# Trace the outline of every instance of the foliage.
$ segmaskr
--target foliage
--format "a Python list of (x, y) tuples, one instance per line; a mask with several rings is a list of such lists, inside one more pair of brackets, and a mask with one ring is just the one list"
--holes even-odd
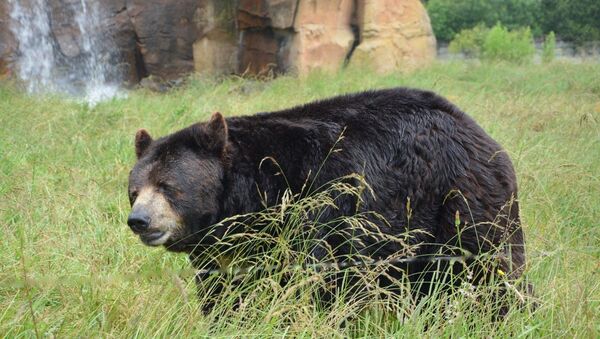
[(485, 59), (497, 61), (504, 61), (516, 63), (523, 63), (530, 62), (535, 52), (535, 47), (530, 29), (528, 28), (509, 31), (501, 24), (497, 24), (488, 32), (483, 45), (483, 55)]
[(451, 42), (449, 46), (449, 50), (454, 53), (462, 53), (469, 57), (482, 57), (488, 60), (504, 61), (516, 63), (530, 62), (535, 51), (535, 46), (533, 42), (531, 31), (527, 28), (510, 31), (499, 23), (490, 30), (482, 24), (480, 24), (471, 29), (466, 29), (457, 34)]
[(539, 0), (429, 0), (427, 3), (427, 8), (432, 24), (434, 32), (438, 40), (446, 42), (450, 41), (461, 31), (465, 29), (470, 29), (480, 24), (490, 27), (499, 22), (510, 29), (515, 29), (521, 27), (531, 27), (536, 34), (539, 34), (539, 27), (537, 18), (539, 11)]
[(596, 0), (560, 0), (542, 1), (540, 11), (542, 13), (540, 22), (544, 32), (554, 31), (562, 39), (566, 41), (571, 41), (579, 45), (589, 41), (600, 41), (600, 1)]
[(550, 33), (546, 35), (544, 42), (542, 53), (542, 61), (545, 63), (551, 62), (554, 60), (556, 52), (556, 38), (554, 32), (551, 31)]
[(482, 24), (480, 24), (470, 29), (463, 29), (460, 33), (456, 34), (454, 39), (449, 43), (449, 51), (453, 53), (463, 53), (465, 56), (470, 57), (477, 58), (481, 56), (484, 43), (487, 36), (490, 30)]
[(600, 1), (596, 0), (427, 0), (426, 4), (435, 34), (439, 41), (451, 41), (457, 33), (465, 29), (470, 29), (481, 23), (489, 27), (499, 22), (511, 30), (521, 27), (531, 27), (535, 37), (554, 32), (563, 40), (573, 42), (578, 45), (582, 45), (586, 42), (600, 40)]
[[(66, 99), (48, 96), (29, 97), (9, 84), (0, 84), (0, 258), (0, 333), (6, 337), (47, 337), (408, 337), (567, 337), (598, 338), (600, 312), (598, 268), (600, 229), (597, 225), (600, 214), (600, 159), (597, 155), (599, 122), (600, 66), (596, 64), (567, 64), (525, 65), (459, 62), (438, 64), (411, 74), (375, 75), (360, 69), (331, 74), (317, 73), (301, 79), (284, 76), (267, 83), (228, 77), (220, 80), (191, 79), (186, 87), (162, 94), (139, 90), (130, 92), (127, 99), (104, 102), (92, 107)], [(215, 110), (230, 116), (280, 109), (341, 93), (396, 86), (428, 88), (449, 98), (476, 119), (484, 129), (500, 142), (513, 160), (519, 183), (519, 201), (527, 239), (528, 275), (541, 302), (537, 312), (513, 308), (501, 321), (491, 321), (488, 291), (461, 289), (450, 295), (437, 294), (430, 303), (416, 303), (408, 298), (399, 301), (403, 314), (379, 308), (358, 314), (353, 304), (339, 302), (326, 311), (314, 309), (305, 287), (318, 282), (319, 274), (298, 274), (292, 288), (281, 289), (274, 279), (266, 278), (249, 288), (249, 299), (233, 312), (224, 301), (214, 313), (203, 315), (187, 256), (144, 247), (125, 225), (129, 206), (126, 193), (128, 172), (134, 162), (133, 135), (142, 126), (158, 137), (208, 117)], [(222, 297), (228, 302), (244, 294), (230, 287)], [(286, 211), (301, 207), (296, 199)]]

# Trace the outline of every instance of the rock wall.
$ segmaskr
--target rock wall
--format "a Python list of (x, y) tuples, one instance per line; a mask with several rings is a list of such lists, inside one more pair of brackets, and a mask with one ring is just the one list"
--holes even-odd
[(178, 77), (183, 74), (188, 73), (194, 69), (193, 45), (198, 35), (196, 26), (194, 22), (194, 15), (198, 7), (198, 1), (194, 0), (131, 0), (126, 2), (126, 9), (134, 30), (138, 48), (142, 58), (145, 72), (165, 78)]
[(383, 73), (405, 68), (412, 68), (424, 65), (432, 61), (436, 54), (436, 42), (427, 13), (420, 1), (384, 0), (361, 0), (357, 12), (358, 26), (360, 30), (360, 42), (352, 54), (351, 64), (365, 64), (373, 67), (379, 72)]
[(16, 51), (16, 42), (10, 31), (9, 26), (9, 19), (10, 21), (8, 3), (5, 1), (0, 1), (0, 77), (1, 77), (9, 73), (9, 66), (12, 62)]
[[(419, 66), (432, 60), (435, 55), (435, 41), (426, 11), (418, 0), (153, 0), (96, 0), (103, 8), (102, 26), (114, 37), (122, 77), (130, 83), (135, 83), (150, 75), (167, 80), (175, 79), (194, 71), (211, 74), (259, 74), (293, 72), (302, 75), (316, 69), (337, 70), (346, 65), (369, 65), (381, 73)], [(49, 0), (54, 39), (56, 46), (66, 61), (79, 55), (78, 32), (74, 27), (71, 3), (80, 0)], [(8, 27), (10, 5), (0, 0), (0, 73), (5, 73), (15, 63), (17, 44)]]
[(206, 0), (201, 1), (194, 14), (194, 20), (197, 30), (197, 38), (193, 44), (193, 50), (194, 68), (197, 72), (210, 74), (215, 72), (227, 74), (233, 73), (237, 70), (238, 54), (238, 41), (235, 16), (236, 4), (232, 1)]
[(333, 0), (329, 1), (309, 0), (302, 0), (299, 4), (294, 26), (295, 37), (291, 45), (290, 58), (290, 67), (299, 74), (305, 74), (315, 69), (330, 71), (340, 70), (350, 53), (356, 37), (352, 26), (353, 13), (356, 11), (355, 0)]
[(436, 54), (436, 43), (426, 10), (419, 0), (240, 0), (237, 12), (237, 22), (240, 35), (238, 72), (258, 74), (272, 71), (305, 74), (315, 69), (319, 69), (331, 71), (339, 69), (348, 62), (353, 65), (367, 65), (382, 73), (421, 66), (432, 61)]

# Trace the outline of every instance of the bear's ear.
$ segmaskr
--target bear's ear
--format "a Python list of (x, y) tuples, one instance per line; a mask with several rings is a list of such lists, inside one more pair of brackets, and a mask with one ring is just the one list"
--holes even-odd
[(206, 131), (208, 135), (208, 140), (206, 140), (206, 147), (215, 152), (221, 155), (225, 150), (228, 138), (228, 131), (227, 124), (222, 114), (218, 112), (214, 112), (209, 121), (206, 125)]
[(136, 133), (135, 138), (135, 152), (138, 159), (141, 158), (141, 157), (148, 147), (149, 147), (153, 140), (147, 130), (143, 129), (139, 129)]

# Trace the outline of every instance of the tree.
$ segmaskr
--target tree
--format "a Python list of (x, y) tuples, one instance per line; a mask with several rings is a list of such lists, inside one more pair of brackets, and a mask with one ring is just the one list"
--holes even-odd
[(499, 22), (509, 29), (515, 29), (521, 27), (531, 27), (534, 35), (540, 35), (539, 23), (540, 5), (542, 0), (429, 0), (426, 4), (432, 22), (432, 26), (436, 36), (440, 41), (451, 41), (457, 33), (464, 29), (470, 29), (481, 23), (488, 27), (492, 26)]
[(579, 46), (588, 41), (600, 41), (600, 1), (596, 0), (541, 0), (541, 25), (544, 32), (554, 31), (562, 40), (571, 41)]

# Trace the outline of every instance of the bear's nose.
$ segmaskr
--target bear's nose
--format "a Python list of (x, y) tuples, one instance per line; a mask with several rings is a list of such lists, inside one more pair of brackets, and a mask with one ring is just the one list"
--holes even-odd
[(129, 216), (127, 222), (127, 223), (132, 230), (136, 233), (141, 233), (147, 230), (150, 223), (150, 218), (149, 216), (145, 214), (132, 212)]

